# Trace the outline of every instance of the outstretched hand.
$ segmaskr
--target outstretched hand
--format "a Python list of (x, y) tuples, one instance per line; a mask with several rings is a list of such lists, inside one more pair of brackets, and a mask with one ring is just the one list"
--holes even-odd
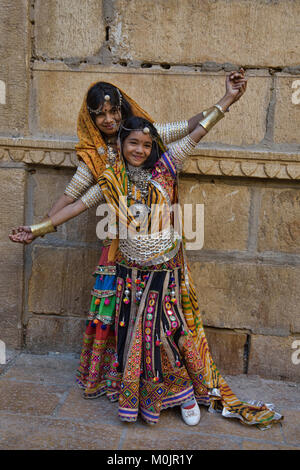
[(17, 243), (30, 244), (34, 239), (35, 238), (31, 231), (31, 228), (28, 226), (20, 226), (16, 229), (12, 229), (12, 233), (10, 234), (9, 235), (9, 239), (13, 242)]
[(226, 94), (232, 97), (233, 100), (232, 103), (238, 101), (245, 92), (247, 87), (247, 80), (245, 77), (245, 72), (243, 68), (241, 67), (237, 73), (237, 71), (233, 72), (226, 76)]

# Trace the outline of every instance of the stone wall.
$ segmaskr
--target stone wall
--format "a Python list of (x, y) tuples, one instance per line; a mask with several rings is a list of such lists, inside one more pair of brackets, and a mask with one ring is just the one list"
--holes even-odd
[(100, 80), (111, 81), (125, 90), (159, 122), (187, 118), (216, 102), (223, 96), (225, 74), (243, 65), (249, 80), (247, 93), (201, 143), (185, 167), (180, 179), (181, 203), (204, 204), (204, 245), (202, 249), (189, 251), (188, 255), (195, 281), (206, 332), (215, 361), (223, 373), (253, 373), (264, 377), (297, 380), (300, 376), (296, 341), (300, 341), (299, 299), (300, 285), (300, 99), (299, 26), (300, 2), (291, 0), (76, 0), (20, 0), (16, 2), (0, 0), (1, 21), (0, 108), (1, 268), (0, 338), (11, 348), (22, 348), (38, 353), (50, 351), (79, 351), (93, 280), (91, 273), (98, 260), (99, 246), (95, 232), (96, 217), (93, 209), (61, 227), (58, 231), (24, 248), (9, 242), (7, 235), (12, 227), (22, 223), (30, 224), (39, 220), (63, 191), (76, 166), (76, 119), (86, 90), (90, 83)]

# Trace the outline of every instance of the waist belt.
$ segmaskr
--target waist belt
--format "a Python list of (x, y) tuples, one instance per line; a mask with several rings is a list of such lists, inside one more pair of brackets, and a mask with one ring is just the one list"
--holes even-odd
[(148, 235), (137, 235), (119, 240), (119, 248), (121, 252), (126, 258), (144, 266), (147, 266), (156, 264), (160, 264), (169, 260), (177, 254), (180, 246), (181, 236), (172, 228)]

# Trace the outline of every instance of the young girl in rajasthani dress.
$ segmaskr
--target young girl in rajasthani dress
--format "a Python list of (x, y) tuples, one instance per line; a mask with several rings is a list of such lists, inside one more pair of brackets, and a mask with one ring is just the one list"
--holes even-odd
[[(181, 404), (182, 417), (187, 424), (196, 425), (200, 418), (199, 404), (208, 405), (211, 410), (221, 411), (224, 416), (239, 418), (243, 423), (263, 427), (279, 421), (282, 417), (268, 406), (258, 403), (242, 403), (232, 392), (218, 371), (210, 354), (201, 319), (193, 283), (185, 256), (184, 241), (170, 210), (171, 206), (178, 202), (177, 187), (177, 175), (186, 157), (191, 154), (196, 144), (223, 115), (227, 106), (225, 101), (224, 106), (215, 105), (206, 112), (204, 117), (186, 139), (186, 146), (175, 154), (164, 150), (156, 130), (150, 122), (142, 118), (129, 118), (122, 126), (119, 133), (120, 151), (115, 164), (103, 172), (98, 181), (103, 198), (114, 211), (120, 235), (126, 230), (128, 237), (119, 237), (117, 250), (110, 253), (116, 264), (117, 283), (116, 302), (114, 325), (103, 329), (105, 331), (115, 329), (113, 353), (114, 357), (113, 374), (107, 375), (108, 385), (114, 389), (114, 398), (119, 400), (119, 419), (126, 421), (135, 421), (139, 414), (149, 424), (157, 423), (161, 410)], [(57, 226), (86, 209), (80, 201), (73, 204), (72, 210), (62, 210), (51, 218), (48, 225)], [(23, 236), (36, 236), (35, 227), (25, 227)]]

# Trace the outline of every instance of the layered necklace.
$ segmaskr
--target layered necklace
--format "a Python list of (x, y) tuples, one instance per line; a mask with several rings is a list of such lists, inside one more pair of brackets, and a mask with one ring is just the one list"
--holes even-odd
[(116, 161), (116, 157), (117, 153), (111, 145), (107, 144), (107, 159), (109, 167), (114, 165)]
[[(128, 177), (127, 186), (127, 195), (128, 205), (130, 200), (135, 200), (135, 205), (139, 211), (146, 212), (144, 211), (150, 212), (151, 210), (146, 202), (148, 198), (149, 190), (149, 184), (152, 177), (152, 170), (133, 166), (127, 163), (127, 173)], [(138, 196), (138, 192), (140, 193), (140, 197)]]
[(115, 165), (117, 152), (115, 149), (116, 143), (116, 138), (117, 137), (113, 136), (106, 139), (107, 149), (107, 159), (109, 166)]

